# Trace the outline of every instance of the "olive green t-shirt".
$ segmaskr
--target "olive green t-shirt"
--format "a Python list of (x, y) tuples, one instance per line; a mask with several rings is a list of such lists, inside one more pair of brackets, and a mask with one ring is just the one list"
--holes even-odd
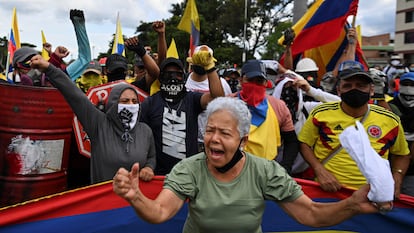
[(286, 172), (277, 162), (268, 160), (246, 153), (246, 162), (240, 174), (233, 181), (224, 183), (217, 180), (211, 175), (207, 168), (206, 161), (206, 157), (204, 153), (199, 153), (178, 163), (167, 176), (163, 187), (174, 192), (177, 196), (183, 200), (188, 199), (189, 212), (183, 229), (183, 233), (211, 232), (235, 232), (258, 233), (262, 232), (261, 228), (262, 216), (264, 212), (265, 204), (265, 200), (272, 200), (278, 202), (286, 202), (293, 201), (300, 197), (303, 193), (301, 187)]

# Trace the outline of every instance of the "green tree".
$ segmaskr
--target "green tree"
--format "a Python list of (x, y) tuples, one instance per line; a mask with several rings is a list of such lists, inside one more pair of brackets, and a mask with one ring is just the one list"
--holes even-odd
[[(256, 55), (260, 56), (264, 59), (273, 59), (283, 51), (283, 47), (277, 44), (277, 40), (285, 29), (290, 26), (291, 12), (288, 6), (294, 1), (292, 0), (226, 0), (205, 0), (196, 2), (200, 20), (200, 44), (205, 44), (213, 48), (215, 56), (219, 63), (231, 65), (236, 64), (240, 66), (242, 62), (242, 55), (245, 46), (247, 59), (251, 59)], [(166, 35), (167, 45), (170, 45), (172, 38), (176, 39), (175, 40), (180, 58), (184, 61), (187, 56), (189, 47), (189, 33), (177, 29), (186, 5), (186, 2), (171, 4), (170, 12), (173, 16), (167, 19), (162, 19), (166, 24)], [(156, 51), (157, 47), (157, 34), (153, 31), (151, 22), (141, 22), (137, 27), (136, 32), (143, 43), (150, 46)], [(243, 28), (245, 21), (247, 26), (246, 35), (247, 41), (244, 40), (244, 32)], [(247, 2), (247, 18), (244, 17), (245, 7), (245, 2)]]

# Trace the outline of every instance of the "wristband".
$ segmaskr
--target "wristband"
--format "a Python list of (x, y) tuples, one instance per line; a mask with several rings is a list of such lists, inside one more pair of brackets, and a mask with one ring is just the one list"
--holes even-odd
[(214, 67), (210, 69), (204, 72), (209, 73), (216, 71), (216, 67)]
[(137, 49), (135, 51), (138, 55), (139, 56), (142, 58), (147, 52), (144, 47), (144, 45), (143, 47), (140, 43), (137, 47)]
[(203, 67), (198, 65), (194, 65), (193, 63), (192, 68), (193, 72), (199, 75), (205, 75), (207, 73)]

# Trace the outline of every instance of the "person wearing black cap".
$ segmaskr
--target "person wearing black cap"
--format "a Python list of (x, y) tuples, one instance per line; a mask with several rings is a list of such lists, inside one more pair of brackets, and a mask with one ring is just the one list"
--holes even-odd
[(232, 94), (233, 96), (242, 99), (247, 105), (252, 115), (251, 126), (249, 137), (244, 149), (253, 154), (271, 160), (277, 159), (278, 149), (283, 144), (283, 160), (279, 163), (290, 173), (294, 161), (298, 153), (298, 143), (291, 116), (289, 111), (284, 102), (271, 96), (266, 94), (266, 88), (271, 86), (266, 74), (266, 68), (263, 62), (259, 60), (249, 60), (242, 66), (241, 77), (241, 91)]
[(106, 64), (105, 63), (107, 78), (108, 78), (108, 82), (111, 82), (119, 80), (124, 80), (127, 74), (128, 67), (128, 63), (127, 59), (123, 56), (119, 54), (112, 54), (107, 57)]
[(153, 132), (156, 145), (157, 157), (157, 166), (155, 172), (156, 175), (164, 175), (168, 174), (174, 165), (183, 159), (198, 153), (197, 137), (198, 129), (197, 117), (206, 107), (213, 98), (225, 95), (217, 73), (214, 67), (215, 63), (208, 52), (200, 51), (192, 55), (193, 61), (193, 65), (198, 65), (200, 70), (206, 72), (209, 82), (209, 88), (210, 92), (204, 94), (195, 92), (187, 91), (185, 86), (186, 80), (183, 63), (178, 59), (170, 57), (164, 60), (160, 65), (160, 74), (158, 79), (160, 83), (160, 91), (153, 95), (146, 98), (142, 104), (142, 109), (141, 120), (150, 126)]
[(365, 129), (372, 148), (386, 161), (391, 155), (391, 167), (395, 184), (395, 197), (399, 197), (402, 180), (401, 174), (405, 174), (409, 161), (409, 150), (399, 118), (393, 113), (380, 106), (367, 104), (374, 92), (373, 79), (360, 62), (352, 61), (344, 61), (339, 66), (337, 91), (342, 101), (324, 103), (313, 109), (298, 136), (301, 146), (301, 152), (304, 158), (314, 170), (317, 180), (320, 184), (322, 189), (329, 192), (336, 192), (343, 186), (347, 187), (358, 188), (366, 184), (367, 180), (359, 169), (357, 164), (346, 150), (342, 148), (339, 136), (348, 126), (355, 126), (355, 121), (360, 121)]

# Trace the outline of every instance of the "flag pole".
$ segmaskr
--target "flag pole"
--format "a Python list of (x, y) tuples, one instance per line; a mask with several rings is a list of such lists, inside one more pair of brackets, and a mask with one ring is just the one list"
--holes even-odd
[(245, 0), (244, 18), (243, 37), (243, 48), (242, 59), (242, 63), (245, 63), (246, 59), (246, 48), (247, 50), (246, 41), (246, 36), (247, 32), (246, 34), (247, 28), (247, 0)]
[(354, 29), (355, 27), (356, 19), (356, 15), (354, 15), (352, 19), (352, 23), (351, 24)]
[(10, 52), (7, 52), (7, 58), (5, 71), (6, 79), (8, 76), (9, 70), (10, 60), (9, 62), (10, 58)]
[(6, 79), (8, 79), (8, 75), (10, 70), (9, 71), (10, 59), (10, 54), (11, 56), (9, 49), (9, 45), (11, 33), (10, 35), (9, 33), (8, 38), (9, 36), (7, 43), (7, 56), (5, 69), (5, 73)]

